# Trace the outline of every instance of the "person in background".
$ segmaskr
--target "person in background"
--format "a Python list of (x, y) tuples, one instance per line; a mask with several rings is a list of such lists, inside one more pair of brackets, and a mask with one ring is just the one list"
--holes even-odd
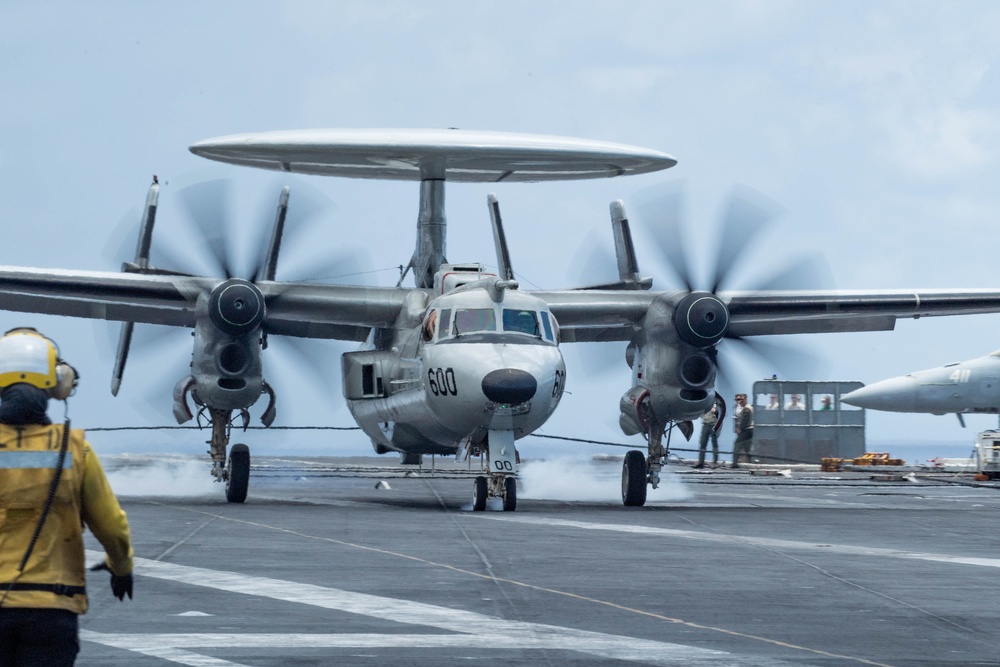
[(698, 462), (694, 467), (699, 469), (704, 468), (704, 464), (708, 442), (711, 438), (713, 450), (713, 467), (717, 467), (718, 463), (718, 435), (717, 431), (718, 415), (718, 407), (714, 402), (710, 409), (705, 413), (701, 417), (702, 426), (700, 434), (700, 445)]
[(785, 406), (785, 410), (805, 410), (805, 405), (801, 401), (801, 396), (797, 394), (792, 394), (789, 401)]
[(737, 410), (735, 420), (736, 439), (734, 445), (732, 468), (740, 468), (739, 463), (742, 455), (744, 461), (749, 462), (751, 458), (753, 431), (753, 407), (747, 404), (747, 394), (736, 394)]
[(780, 404), (778, 400), (778, 394), (770, 394), (770, 401), (766, 408), (764, 409), (769, 410), (777, 410), (780, 408)]
[(111, 489), (97, 457), (81, 430), (70, 430), (68, 417), (64, 424), (52, 424), (46, 412), (50, 398), (66, 401), (77, 385), (77, 372), (60, 358), (56, 344), (33, 329), (19, 327), (0, 338), (0, 667), (66, 667), (74, 665), (79, 648), (78, 616), (87, 610), (83, 532), (84, 523), (106, 550), (106, 560), (94, 568), (110, 571), (112, 593), (120, 600), (132, 595), (133, 552), (128, 521)]
[(832, 410), (832, 397), (828, 395), (824, 395), (821, 400), (821, 405), (820, 410), (824, 411), (828, 411)]

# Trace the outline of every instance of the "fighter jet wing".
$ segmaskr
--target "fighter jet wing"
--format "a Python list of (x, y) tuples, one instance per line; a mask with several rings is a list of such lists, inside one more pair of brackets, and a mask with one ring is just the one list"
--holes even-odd
[[(210, 278), (178, 275), (155, 275), (111, 272), (55, 270), (0, 266), (0, 309), (13, 311), (186, 327), (195, 325), (195, 309), (199, 296), (212, 290), (222, 280)], [(264, 332), (301, 337), (364, 341), (372, 327), (391, 326), (404, 303), (405, 289), (260, 281), (257, 285), (263, 294), (267, 308)]]
[[(942, 290), (801, 292), (721, 292), (717, 295), (727, 304), (730, 320), (726, 336), (735, 337), (780, 334), (847, 332), (893, 330), (898, 319), (1000, 312), (1000, 289), (960, 290)], [(626, 341), (631, 339), (653, 300), (670, 293), (639, 291), (597, 290), (562, 290), (533, 293), (547, 302), (560, 325), (563, 342)]]

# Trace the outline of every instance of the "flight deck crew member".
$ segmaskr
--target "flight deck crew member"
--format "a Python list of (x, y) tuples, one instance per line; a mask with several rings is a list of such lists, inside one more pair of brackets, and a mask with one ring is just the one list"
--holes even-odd
[(108, 569), (113, 593), (119, 600), (132, 596), (133, 553), (127, 519), (113, 493), (95, 453), (80, 430), (68, 430), (69, 424), (53, 425), (46, 414), (49, 398), (65, 400), (76, 388), (76, 371), (59, 358), (56, 344), (33, 329), (22, 328), (9, 331), (0, 340), (0, 667), (46, 666), (57, 667), (73, 665), (79, 649), (77, 616), (87, 611), (82, 523), (87, 525), (107, 552), (105, 562), (93, 569)]
[(732, 468), (739, 468), (740, 454), (742, 453), (748, 463), (751, 459), (751, 455), (753, 431), (753, 408), (747, 404), (747, 394), (736, 394), (737, 414), (735, 418), (735, 425), (736, 439), (734, 444)]
[(705, 459), (708, 441), (711, 439), (713, 452), (713, 467), (716, 467), (718, 463), (718, 435), (717, 431), (718, 413), (717, 404), (713, 403), (710, 409), (705, 413), (701, 417), (702, 426), (699, 439), (699, 452), (698, 463), (693, 467), (698, 468), (703, 468)]

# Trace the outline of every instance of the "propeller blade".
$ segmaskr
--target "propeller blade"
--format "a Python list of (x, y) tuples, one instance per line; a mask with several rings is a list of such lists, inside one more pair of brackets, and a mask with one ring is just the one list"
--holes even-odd
[(367, 249), (349, 250), (344, 249), (325, 256), (316, 256), (294, 263), (283, 278), (291, 282), (308, 282), (365, 285), (371, 285), (375, 268)]
[[(283, 187), (277, 201), (277, 208), (268, 220), (263, 218), (256, 228), (259, 232), (255, 247), (261, 250), (257, 262), (249, 273), (251, 281), (262, 280), (276, 280), (279, 265), (282, 270), (281, 280), (308, 280), (329, 272), (329, 248), (324, 246), (325, 241), (337, 237), (331, 234), (332, 229), (321, 230), (320, 225), (328, 220), (328, 215), (336, 206), (325, 195), (304, 183), (297, 182), (292, 185)], [(323, 264), (317, 268), (312, 264)], [(324, 259), (316, 259), (318, 254)]]
[(648, 188), (637, 195), (637, 209), (640, 217), (645, 223), (660, 258), (660, 264), (669, 268), (680, 282), (683, 290), (690, 291), (694, 289), (695, 280), (689, 262), (683, 239), (684, 232), (683, 217), (683, 196), (682, 187), (679, 182), (671, 182), (664, 185)]
[(579, 289), (592, 289), (618, 282), (615, 256), (600, 241), (598, 235), (595, 230), (590, 230), (583, 238), (572, 258), (570, 265), (577, 268), (576, 275), (570, 279), (573, 284), (587, 285)]
[(746, 255), (747, 248), (757, 236), (765, 232), (769, 224), (782, 212), (782, 208), (774, 201), (749, 188), (739, 186), (734, 189), (723, 216), (717, 244), (718, 252), (714, 265), (711, 270), (710, 292), (716, 293), (730, 281), (733, 270)]
[(195, 184), (184, 188), (177, 193), (189, 217), (201, 234), (205, 247), (209, 252), (218, 276), (228, 279), (234, 276), (232, 260), (226, 242), (227, 233), (231, 228), (229, 221), (230, 216), (229, 201), (230, 181), (222, 179)]
[[(132, 335), (132, 347), (134, 351), (128, 356), (133, 368), (133, 375), (141, 376), (141, 382), (134, 383), (119, 392), (130, 404), (153, 423), (172, 423), (172, 390), (177, 381), (191, 370), (187, 367), (191, 356), (191, 338), (189, 330), (174, 327), (144, 324), (134, 328)], [(107, 323), (108, 328), (115, 323)]]
[[(342, 392), (340, 366), (340, 357), (350, 344), (339, 341), (297, 338), (290, 336), (268, 336), (269, 344), (265, 354), (265, 374), (274, 388), (280, 402), (284, 393), (282, 388), (294, 383), (300, 390), (304, 387), (311, 392), (323, 397), (322, 403), (332, 412), (341, 402)], [(290, 400), (281, 401), (280, 415), (285, 423), (296, 422), (308, 423), (310, 419), (308, 415), (296, 414), (296, 409), (303, 407)]]
[(733, 350), (742, 357), (749, 358), (766, 371), (764, 375), (773, 374), (782, 379), (803, 380), (825, 377), (828, 372), (828, 365), (815, 350), (803, 347), (783, 337), (779, 339), (762, 336), (728, 337), (720, 344), (720, 349)]
[(817, 253), (799, 260), (774, 274), (753, 287), (754, 291), (793, 290), (828, 290), (834, 287), (833, 274), (825, 257)]

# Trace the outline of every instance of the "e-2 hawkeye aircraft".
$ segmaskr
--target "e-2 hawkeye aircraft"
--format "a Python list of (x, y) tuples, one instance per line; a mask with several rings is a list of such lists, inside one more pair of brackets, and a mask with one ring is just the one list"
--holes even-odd
[(842, 396), (841, 401), (861, 408), (892, 412), (925, 413), (940, 415), (955, 413), (961, 425), (966, 426), (962, 414), (1000, 414), (1000, 350), (988, 355), (883, 380), (862, 387)]
[(627, 452), (622, 471), (622, 500), (628, 506), (644, 505), (648, 485), (658, 486), (673, 426), (685, 427), (717, 401), (717, 350), (726, 341), (761, 335), (890, 330), (897, 319), (1000, 311), (1000, 290), (816, 291), (730, 292), (719, 271), (706, 289), (651, 290), (652, 280), (640, 274), (623, 202), (610, 204), (619, 280), (590, 288), (533, 291), (521, 289), (515, 278), (495, 195), (488, 198), (499, 271), (492, 275), (480, 264), (454, 264), (446, 259), (445, 185), (447, 181), (493, 183), (595, 178), (654, 172), (677, 164), (671, 155), (632, 146), (549, 136), (453, 130), (306, 130), (235, 135), (195, 143), (189, 150), (209, 159), (291, 173), (419, 181), (419, 206), (415, 249), (408, 265), (415, 285), (383, 288), (279, 281), (275, 273), (290, 193), (283, 191), (265, 258), (248, 278), (196, 276), (150, 265), (149, 253), (158, 198), (157, 183), (150, 188), (134, 261), (122, 266), (123, 273), (0, 267), (0, 309), (122, 321), (123, 329), (111, 386), (117, 391), (135, 322), (194, 328), (192, 366), (174, 390), (174, 413), (180, 423), (192, 417), (189, 397), (212, 424), (213, 475), (225, 482), (229, 501), (244, 501), (251, 463), (246, 445), (228, 445), (231, 421), (266, 394), (270, 399), (261, 419), (268, 425), (275, 416), (274, 392), (263, 378), (262, 352), (270, 335), (363, 342), (364, 349), (342, 355), (343, 390), (350, 411), (378, 453), (400, 452), (407, 462), (425, 454), (486, 454), (486, 473), (475, 480), (473, 509), (484, 510), (488, 496), (501, 497), (505, 511), (516, 509), (517, 441), (541, 427), (559, 404), (567, 381), (560, 343), (624, 341), (633, 381), (619, 400), (620, 424), (626, 435), (643, 434), (647, 447)]

